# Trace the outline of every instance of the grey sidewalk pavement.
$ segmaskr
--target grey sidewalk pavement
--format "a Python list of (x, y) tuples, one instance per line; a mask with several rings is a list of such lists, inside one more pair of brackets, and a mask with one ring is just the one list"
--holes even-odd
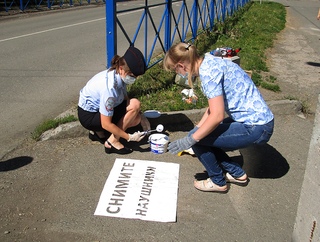
[[(169, 154), (156, 155), (150, 152), (148, 144), (145, 139), (140, 146), (133, 146), (136, 151), (124, 158), (180, 163), (179, 185), (176, 223), (164, 223), (106, 217), (99, 217), (93, 215), (103, 187), (115, 160), (119, 156), (115, 154), (108, 155), (104, 153), (103, 146), (89, 140), (87, 136), (61, 139), (52, 139), (23, 146), (3, 159), (0, 169), (6, 166), (8, 170), (2, 170), (0, 180), (1, 187), (0, 191), (2, 207), (0, 217), (0, 241), (209, 241), (290, 241), (293, 230), (313, 124), (312, 120), (302, 118), (295, 114), (277, 114), (275, 118), (275, 132), (268, 145), (253, 147), (230, 153), (234, 160), (242, 164), (251, 180), (247, 187), (231, 186), (227, 194), (204, 193), (196, 190), (193, 186), (195, 173), (203, 173), (204, 169), (197, 159), (189, 155), (177, 156)], [(192, 127), (191, 113), (168, 113), (166, 118), (186, 121), (180, 125), (167, 126), (166, 132), (172, 140), (186, 135), (186, 129)], [(152, 123), (157, 124), (156, 119)]]
[[(5, 156), (0, 162), (0, 197), (1, 201), (0, 218), (0, 241), (244, 241), (291, 241), (308, 155), (314, 122), (313, 118), (304, 118), (299, 112), (301, 107), (298, 101), (274, 100), (272, 96), (267, 102), (275, 115), (275, 131), (268, 145), (247, 148), (230, 152), (234, 160), (242, 164), (250, 178), (250, 184), (246, 187), (231, 185), (228, 194), (203, 193), (193, 187), (194, 176), (205, 171), (198, 159), (189, 155), (177, 156), (169, 154), (156, 155), (150, 152), (149, 145), (145, 140), (139, 145), (130, 144), (136, 151), (126, 156), (106, 155), (101, 144), (89, 141), (85, 130), (76, 122), (68, 126), (62, 126), (46, 140), (39, 142), (28, 142)], [(106, 180), (116, 158), (126, 158), (180, 163), (179, 187), (177, 209), (177, 221), (173, 223), (164, 223), (96, 216), (93, 215)], [(152, 120), (152, 126), (162, 122), (171, 140), (183, 137), (200, 115), (202, 110), (164, 114), (161, 118)], [(281, 70), (274, 68), (286, 85), (293, 76), (283, 76)], [(297, 67), (293, 71), (297, 78), (291, 82), (300, 81)], [(309, 1), (286, 1), (287, 3), (302, 4)], [(288, 43), (284, 40), (276, 48), (284, 48)], [(309, 88), (313, 93), (315, 86), (310, 84)], [(278, 52), (275, 61), (282, 57)], [(287, 66), (281, 63), (286, 71)], [(289, 35), (296, 30), (290, 30)], [(314, 241), (320, 241), (316, 237)]]

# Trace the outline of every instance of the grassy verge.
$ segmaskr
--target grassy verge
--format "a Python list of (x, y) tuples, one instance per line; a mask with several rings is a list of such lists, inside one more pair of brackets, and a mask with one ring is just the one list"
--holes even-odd
[[(241, 60), (241, 68), (252, 71), (252, 78), (255, 84), (264, 88), (275, 91), (280, 91), (279, 87), (276, 83), (276, 78), (268, 74), (269, 71), (267, 66), (265, 53), (272, 47), (277, 34), (285, 27), (286, 12), (284, 6), (278, 3), (272, 2), (264, 2), (261, 4), (258, 2), (251, 2), (232, 16), (226, 19), (224, 23), (217, 23), (214, 31), (200, 34), (195, 43), (201, 55), (218, 47), (242, 48), (238, 54)], [(202, 108), (207, 106), (207, 101), (202, 95), (200, 90), (195, 87), (195, 91), (200, 100), (195, 104), (188, 104), (182, 100), (181, 90), (185, 88), (176, 84), (174, 80), (176, 75), (173, 73), (164, 72), (160, 63), (149, 70), (131, 86), (129, 88), (129, 96), (136, 97), (142, 102), (142, 110), (155, 109), (163, 112), (183, 110)]]
[(43, 123), (36, 127), (36, 128), (32, 133), (32, 138), (37, 141), (40, 139), (41, 134), (48, 130), (53, 129), (59, 126), (59, 125), (71, 122), (78, 120), (75, 116), (71, 115), (70, 115), (62, 118), (61, 118), (49, 120), (44, 121)]
[(265, 52), (272, 47), (277, 34), (285, 27), (286, 12), (284, 6), (278, 3), (270, 2), (264, 2), (261, 4), (258, 2), (253, 2), (247, 11), (242, 11), (234, 17), (236, 19), (230, 19), (223, 28), (223, 31), (219, 31), (219, 37), (216, 43), (215, 43), (210, 47), (213, 49), (222, 45), (227, 46), (231, 46), (234, 48), (242, 48), (239, 54), (241, 58), (241, 65), (243, 69), (253, 70), (253, 80), (257, 86), (261, 86), (274, 91), (279, 91), (279, 87), (275, 83), (275, 78), (265, 73), (264, 78), (260, 75), (264, 72), (269, 72), (268, 68), (266, 64), (266, 59)]

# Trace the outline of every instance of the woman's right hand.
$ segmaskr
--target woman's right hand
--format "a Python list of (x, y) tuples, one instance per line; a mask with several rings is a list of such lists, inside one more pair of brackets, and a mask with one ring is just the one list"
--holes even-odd
[(138, 131), (132, 134), (129, 134), (129, 139), (127, 140), (128, 142), (133, 141), (139, 142), (140, 141), (145, 137), (146, 133), (147, 132), (142, 132)]

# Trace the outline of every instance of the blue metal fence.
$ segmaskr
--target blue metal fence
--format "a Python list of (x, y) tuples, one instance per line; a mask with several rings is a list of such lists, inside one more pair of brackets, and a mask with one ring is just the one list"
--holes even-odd
[[(117, 46), (119, 34), (118, 29), (127, 41), (127, 46), (135, 46), (141, 42), (144, 44), (141, 50), (143, 50), (146, 62), (149, 68), (160, 61), (161, 57), (157, 58), (153, 58), (154, 53), (165, 53), (175, 41), (183, 42), (192, 41), (203, 31), (208, 30), (212, 30), (217, 22), (223, 22), (229, 16), (249, 2), (251, 0), (144, 0), (143, 6), (128, 7), (127, 9), (118, 10), (116, 6), (116, 0), (106, 0), (106, 61), (108, 68), (112, 58), (117, 52)], [(132, 34), (132, 29), (126, 29), (126, 22), (121, 20), (119, 16), (122, 14), (135, 12), (135, 15), (130, 15), (133, 22), (137, 21), (137, 26)], [(156, 23), (154, 14), (151, 12), (154, 8), (162, 10), (162, 15), (158, 18), (158, 22)], [(153, 31), (154, 37), (151, 37), (150, 31)], [(137, 12), (142, 12), (138, 16)], [(131, 38), (129, 31), (131, 31)]]
[[(6, 11), (11, 8), (14, 4), (19, 5), (19, 9), (23, 11), (30, 5), (37, 7), (46, 5), (49, 9), (53, 6), (67, 4), (72, 5), (75, 3), (82, 5), (82, 1), (90, 5), (90, 1), (95, 2), (105, 3), (106, 9), (106, 65), (109, 67), (112, 57), (118, 53), (118, 45), (119, 35), (123, 36), (127, 43), (126, 45), (120, 47), (137, 46), (137, 43), (144, 43), (139, 48), (143, 50), (146, 62), (149, 68), (157, 63), (161, 61), (161, 53), (165, 53), (175, 41), (182, 41), (186, 42), (195, 40), (201, 31), (212, 30), (217, 22), (223, 22), (229, 16), (249, 2), (251, 0), (147, 0), (127, 1), (129, 7), (120, 9), (117, 9), (117, 2), (122, 0), (4, 0), (5, 7)], [(137, 22), (136, 26), (133, 30), (131, 25), (127, 24), (128, 20), (121, 19), (121, 15), (130, 14), (130, 18), (129, 22)], [(154, 38), (150, 37), (153, 32)], [(160, 56), (159, 58), (154, 58), (154, 56)]]
[(93, 2), (97, 3), (100, 2), (105, 3), (105, 0), (55, 0), (4, 0), (3, 2), (4, 6), (4, 10), (7, 12), (13, 8), (14, 7), (18, 8), (20, 11), (24, 11), (28, 9), (35, 8), (41, 8), (45, 7), (49, 9), (53, 7), (62, 7), (65, 5), (70, 6), (86, 4), (89, 4)]

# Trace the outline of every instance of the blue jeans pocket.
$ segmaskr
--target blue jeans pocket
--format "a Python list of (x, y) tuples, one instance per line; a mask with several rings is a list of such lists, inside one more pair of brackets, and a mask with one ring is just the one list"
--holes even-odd
[(254, 143), (259, 145), (262, 144), (266, 144), (270, 139), (273, 133), (274, 120), (273, 122), (273, 120), (268, 123), (269, 124), (264, 125), (264, 129), (262, 133), (262, 134), (259, 139), (257, 139)]
[(259, 145), (266, 144), (270, 139), (272, 135), (273, 134), (267, 131), (265, 129), (259, 139), (254, 142), (254, 143)]

